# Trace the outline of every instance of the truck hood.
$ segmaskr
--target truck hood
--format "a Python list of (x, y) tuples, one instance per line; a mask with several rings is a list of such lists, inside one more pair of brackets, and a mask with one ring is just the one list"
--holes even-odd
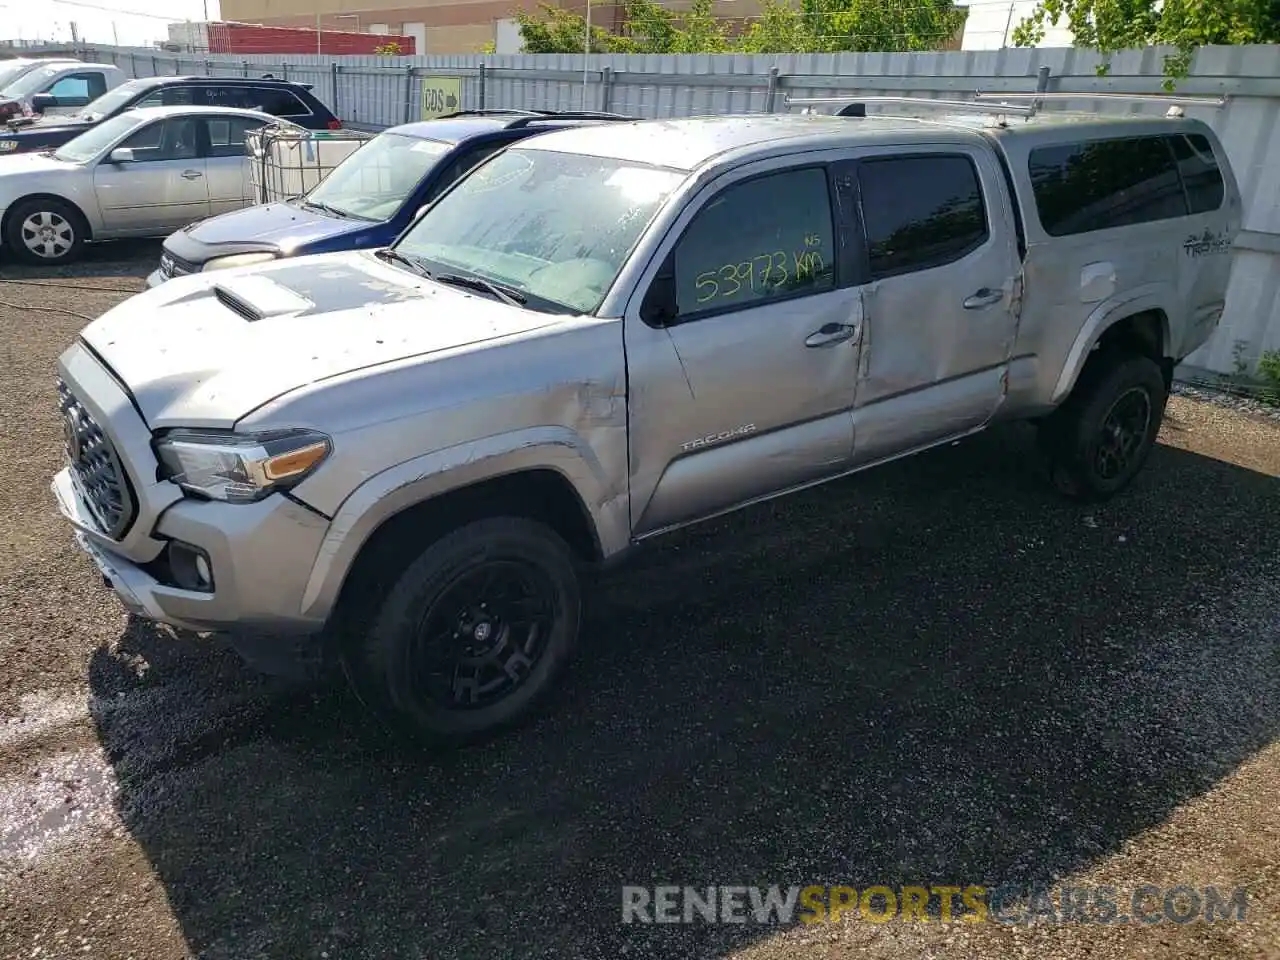
[(371, 366), (475, 344), (564, 322), (566, 317), (520, 309), (468, 291), (436, 284), (381, 262), (366, 252), (345, 252), (177, 278), (123, 302), (86, 327), (80, 335), (132, 393), (139, 410), (152, 429), (175, 426), (229, 428), (256, 408), (296, 388)]
[(278, 202), (243, 208), (198, 222), (181, 231), (187, 239), (203, 244), (262, 244), (288, 251), (299, 246), (337, 235), (357, 232), (375, 225), (366, 221), (342, 219), (304, 208), (297, 204)]

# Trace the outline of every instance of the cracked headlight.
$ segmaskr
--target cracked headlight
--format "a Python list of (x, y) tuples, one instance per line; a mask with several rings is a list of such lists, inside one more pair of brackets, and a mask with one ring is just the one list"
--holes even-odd
[(217, 258), (207, 261), (202, 268), (202, 272), (246, 266), (270, 261), (277, 258), (277, 254), (270, 252), (257, 252), (232, 255)]
[(330, 439), (322, 433), (306, 430), (285, 430), (247, 434), (213, 430), (175, 429), (165, 432), (154, 444), (160, 466), (160, 477), (178, 484), (188, 494), (229, 502), (245, 503), (259, 501), (272, 493), (294, 486), (318, 467), (332, 450)]

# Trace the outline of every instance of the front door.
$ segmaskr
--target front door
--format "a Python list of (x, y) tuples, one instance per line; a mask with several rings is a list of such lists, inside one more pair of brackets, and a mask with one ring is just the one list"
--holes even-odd
[(839, 227), (828, 166), (781, 166), (776, 160), (761, 173), (739, 172), (728, 185), (708, 187), (698, 198), (645, 301), (668, 301), (665, 319), (627, 315), (625, 331), (629, 385), (632, 526), (635, 536), (644, 536), (839, 473), (847, 468), (852, 446), (852, 415), (862, 317), (860, 293), (842, 260), (845, 231)]
[(99, 161), (94, 174), (94, 185), (106, 232), (110, 236), (163, 235), (209, 215), (209, 195), (206, 183), (206, 162), (200, 155), (198, 136), (199, 119), (192, 117), (173, 117), (148, 123), (117, 145), (134, 151), (130, 162), (113, 163), (108, 156)]
[(955, 146), (912, 147), (910, 154), (888, 151), (853, 162), (841, 169), (856, 176), (870, 282), (866, 289), (867, 323), (854, 417), (854, 463), (862, 465), (965, 434), (986, 424), (1005, 397), (1008, 364), (1016, 332), (1016, 291), (1020, 267), (1014, 226), (997, 162), (990, 154)]

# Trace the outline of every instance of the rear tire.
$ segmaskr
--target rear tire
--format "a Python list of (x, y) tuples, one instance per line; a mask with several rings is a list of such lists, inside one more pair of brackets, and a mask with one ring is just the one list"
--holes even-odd
[(1039, 443), (1048, 463), (1051, 481), (1058, 491), (1073, 498), (1096, 502), (1108, 499), (1127, 487), (1147, 460), (1162, 422), (1167, 396), (1165, 377), (1159, 365), (1149, 357), (1126, 354), (1094, 356), (1066, 403), (1039, 425)]
[(358, 697), (393, 727), (430, 746), (454, 746), (486, 739), (526, 719), (544, 702), (569, 660), (577, 639), (581, 604), (579, 578), (570, 548), (550, 527), (524, 518), (502, 517), (469, 522), (426, 547), (397, 578), (376, 606), (370, 625), (358, 635), (349, 635), (342, 643), (343, 668)]
[(54, 198), (34, 198), (17, 203), (11, 210), (6, 221), (5, 240), (13, 256), (26, 263), (51, 266), (69, 263), (80, 257), (89, 229), (82, 215), (70, 204)]

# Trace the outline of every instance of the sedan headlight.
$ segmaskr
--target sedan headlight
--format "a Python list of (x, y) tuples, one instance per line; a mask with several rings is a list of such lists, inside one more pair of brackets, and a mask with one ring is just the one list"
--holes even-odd
[(306, 430), (287, 430), (238, 435), (224, 430), (169, 430), (156, 441), (155, 448), (161, 464), (160, 476), (176, 483), (185, 491), (194, 495), (228, 502), (245, 503), (258, 501), (272, 493), (294, 486), (318, 467), (332, 450), (330, 439), (322, 433)]
[(257, 252), (240, 254), (221, 257), (210, 260), (203, 265), (202, 272), (239, 267), (270, 261), (277, 258), (277, 254), (270, 252)]

